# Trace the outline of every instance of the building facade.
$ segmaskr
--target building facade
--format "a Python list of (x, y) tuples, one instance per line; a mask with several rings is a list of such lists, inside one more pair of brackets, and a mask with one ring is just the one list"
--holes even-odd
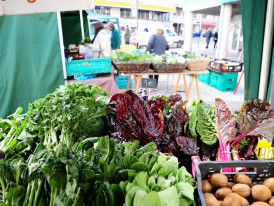
[[(176, 11), (176, 3), (171, 1), (159, 0), (133, 0), (138, 3), (138, 30), (142, 30), (145, 28), (151, 28), (155, 29), (157, 27), (161, 26), (172, 27), (173, 15)], [(98, 13), (105, 14), (120, 18), (120, 22), (121, 30), (124, 30), (127, 24), (130, 27), (132, 32), (135, 32), (137, 28), (137, 22), (136, 17), (133, 17), (132, 12), (132, 0), (95, 0), (95, 12)]]

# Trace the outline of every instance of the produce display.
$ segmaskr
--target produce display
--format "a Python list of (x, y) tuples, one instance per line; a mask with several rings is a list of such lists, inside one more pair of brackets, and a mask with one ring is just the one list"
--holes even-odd
[(210, 69), (214, 71), (223, 72), (241, 72), (242, 70), (242, 63), (237, 62), (228, 60), (215, 60), (210, 63)]
[(233, 182), (229, 182), (227, 176), (223, 174), (218, 173), (211, 174), (209, 179), (202, 180), (202, 190), (207, 206), (222, 206), (220, 205), (227, 206), (250, 206), (248, 205), (257, 206), (274, 206), (274, 197), (271, 195), (274, 191), (274, 178), (270, 177), (264, 180), (263, 184), (253, 184), (249, 176), (242, 174), (235, 174)]
[[(274, 111), (268, 102), (258, 100), (246, 101), (239, 111), (232, 112), (222, 99), (216, 99), (215, 106), (208, 105), (202, 101), (185, 102), (180, 95), (163, 96), (156, 96), (149, 99), (146, 93), (141, 91), (136, 93), (129, 91), (123, 94), (115, 94), (109, 101), (107, 92), (97, 85), (85, 85), (81, 83), (72, 83), (59, 88), (52, 93), (30, 104), (27, 113), (22, 115), (22, 108), (18, 108), (16, 112), (5, 119), (0, 119), (0, 205), (40, 205), (111, 205), (140, 206), (149, 205), (176, 206), (195, 205), (194, 195), (195, 183), (190, 173), (198, 160), (233, 160), (257, 158), (253, 151), (260, 136), (269, 139), (274, 133), (273, 121), (274, 117)], [(225, 201), (237, 201), (242, 204), (240, 196), (247, 198), (250, 203), (257, 204), (250, 200), (251, 195), (255, 201), (271, 201), (270, 197), (273, 192), (273, 177), (264, 182), (264, 189), (258, 186), (250, 188), (253, 184), (247, 179), (243, 180), (236, 175), (234, 185), (230, 190), (226, 187), (231, 184), (223, 174), (213, 174), (211, 178), (204, 182), (205, 193), (215, 192), (215, 197), (208, 200), (208, 205), (218, 205), (217, 199)], [(233, 172), (235, 168), (227, 168), (222, 172)], [(258, 192), (254, 192), (255, 189), (263, 191), (265, 197)], [(237, 170), (248, 171), (248, 168), (238, 168)]]
[(153, 141), (141, 147), (138, 141), (119, 143), (115, 140), (104, 135), (107, 131), (105, 118), (109, 111), (107, 107), (108, 103), (107, 92), (96, 86), (71, 83), (61, 87), (51, 94), (30, 104), (26, 114), (21, 114), (22, 109), (20, 108), (6, 119), (0, 119), (0, 205), (7, 205), (85, 205), (157, 205), (191, 205), (194, 201), (194, 180), (184, 167), (179, 167), (178, 159), (171, 154), (166, 155), (156, 150), (157, 146)]

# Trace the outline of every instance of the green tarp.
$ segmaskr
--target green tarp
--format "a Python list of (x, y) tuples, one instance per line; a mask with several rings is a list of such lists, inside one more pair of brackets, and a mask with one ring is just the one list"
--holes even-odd
[(56, 13), (45, 13), (41, 14), (34, 14), (10, 16), (1, 16), (0, 19), (0, 99), (0, 117), (4, 117), (15, 112), (16, 108), (21, 106), (26, 113), (29, 103), (37, 99), (45, 96), (49, 93), (54, 91), (59, 85), (64, 84), (59, 37)]
[(253, 99), (258, 98), (258, 94), (260, 81), (261, 64), (263, 43), (265, 23), (265, 19), (266, 11), (267, 0), (242, 0), (241, 3), (242, 16), (243, 32), (244, 56), (245, 71), (245, 100)]
[[(74, 44), (78, 45), (79, 43), (82, 39), (81, 31), (80, 16), (79, 11), (74, 11), (72, 12), (62, 12), (61, 21), (62, 19), (62, 28), (63, 32), (64, 46), (67, 47), (68, 47), (69, 44)], [(86, 12), (83, 12), (83, 17), (84, 35), (88, 37), (89, 37), (89, 30), (88, 26), (89, 26)]]

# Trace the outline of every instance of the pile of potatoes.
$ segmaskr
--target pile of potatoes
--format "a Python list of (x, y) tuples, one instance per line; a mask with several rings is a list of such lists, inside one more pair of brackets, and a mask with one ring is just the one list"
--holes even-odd
[(250, 206), (248, 205), (255, 206), (274, 206), (274, 196), (271, 195), (274, 193), (274, 178), (269, 178), (264, 181), (263, 184), (252, 184), (251, 179), (247, 175), (243, 174), (236, 174), (234, 177), (234, 182), (228, 182), (228, 178), (223, 174), (219, 173), (215, 173), (210, 176), (210, 180), (202, 180), (202, 190), (207, 206)]

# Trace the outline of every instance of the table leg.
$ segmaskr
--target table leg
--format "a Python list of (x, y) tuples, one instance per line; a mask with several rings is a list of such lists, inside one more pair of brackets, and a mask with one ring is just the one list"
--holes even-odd
[(131, 75), (129, 75), (128, 81), (127, 85), (126, 90), (130, 90), (129, 89), (131, 79)]
[(135, 91), (136, 93), (139, 89), (139, 87), (140, 81), (142, 77), (142, 75), (138, 75), (137, 77), (137, 81)]
[(187, 98), (188, 92), (186, 80), (186, 77), (184, 73), (183, 75), (183, 78), (185, 91), (185, 95)]
[(134, 80), (136, 86), (137, 83), (137, 75), (134, 75)]
[(195, 80), (195, 76), (193, 74), (191, 84), (189, 90), (188, 89), (188, 94), (186, 99), (188, 102), (192, 91)]
[(200, 89), (199, 84), (198, 75), (196, 74), (194, 75), (196, 80), (196, 85), (197, 89), (198, 99), (201, 99)]
[(178, 87), (181, 75), (182, 74), (179, 74), (176, 85), (175, 84), (175, 88), (173, 94), (176, 94)]

